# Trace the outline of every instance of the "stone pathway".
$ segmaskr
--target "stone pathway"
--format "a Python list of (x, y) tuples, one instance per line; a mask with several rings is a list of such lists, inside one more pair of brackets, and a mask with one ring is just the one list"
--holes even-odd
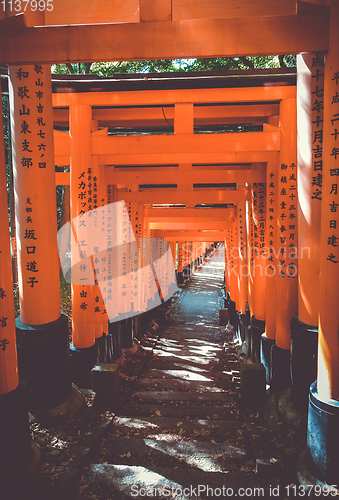
[(234, 381), (238, 376), (239, 363), (231, 340), (227, 343), (218, 325), (218, 319), (223, 281), (223, 251), (216, 253), (201, 271), (197, 271), (191, 282), (182, 287), (181, 292), (174, 305), (173, 320), (165, 325), (151, 357), (131, 396), (115, 418), (111, 427), (78, 482), (75, 498), (79, 500), (95, 499), (104, 500), (150, 497), (184, 499), (199, 498), (229, 498), (242, 487), (252, 489), (262, 487), (250, 438), (238, 407)]
[[(242, 407), (238, 392), (240, 362), (246, 361), (233, 341), (233, 334), (223, 331), (219, 326), (219, 310), (222, 306), (222, 295), (224, 262), (222, 246), (188, 283), (178, 288), (168, 312), (165, 325), (143, 342), (145, 351), (127, 361), (121, 384), (124, 404), (116, 413), (88, 405), (78, 417), (59, 426), (33, 425), (34, 436), (42, 448), (44, 456), (41, 468), (37, 474), (29, 474), (19, 480), (8, 478), (8, 488), (2, 484), (0, 498), (4, 500), (25, 500), (30, 497), (39, 500), (124, 500), (136, 498), (168, 498), (177, 500), (234, 498), (238, 497), (283, 498), (295, 497), (297, 479), (295, 469), (298, 458), (306, 446), (306, 425), (282, 418), (281, 397), (275, 392), (265, 408), (259, 407), (249, 411)], [(93, 400), (94, 392), (84, 391), (89, 399)], [(306, 495), (310, 498), (324, 498), (318, 496)]]

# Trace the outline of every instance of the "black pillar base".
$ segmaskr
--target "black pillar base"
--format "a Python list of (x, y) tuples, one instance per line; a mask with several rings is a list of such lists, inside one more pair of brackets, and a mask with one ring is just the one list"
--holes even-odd
[(137, 316), (133, 317), (134, 329), (134, 337), (140, 340), (144, 335), (142, 332), (142, 314), (138, 314)]
[(0, 395), (0, 478), (5, 478), (8, 474), (12, 475), (14, 471), (23, 466), (30, 460), (32, 454), (30, 428), (29, 430), (27, 403), (25, 396), (25, 384), (21, 379), (18, 387), (14, 390), (6, 394)]
[(177, 284), (183, 284), (184, 282), (184, 276), (183, 272), (177, 272)]
[(238, 316), (238, 326), (236, 334), (237, 338), (237, 340), (241, 342), (242, 343), (244, 342), (246, 329), (246, 319), (245, 314), (239, 313)]
[(124, 349), (129, 349), (133, 347), (134, 345), (134, 339), (133, 322), (131, 317), (127, 319), (120, 322), (121, 326), (121, 348)]
[(251, 360), (255, 363), (260, 363), (260, 354), (261, 336), (265, 331), (265, 321), (259, 320), (253, 315), (251, 319)]
[(275, 342), (275, 340), (273, 339), (269, 339), (264, 332), (261, 336), (260, 362), (262, 363), (265, 368), (266, 374), (266, 383), (270, 385), (270, 375), (271, 371), (270, 358), (271, 349)]
[(106, 363), (107, 361), (107, 337), (105, 333), (103, 333), (103, 335), (95, 340), (95, 344), (97, 349), (97, 356), (96, 363)]
[(339, 483), (339, 402), (334, 400), (324, 402), (320, 400), (317, 390), (317, 383), (315, 382), (310, 386), (309, 396), (308, 427), (307, 434), (307, 453), (311, 471), (317, 478), (331, 485), (338, 485)]
[(299, 321), (298, 315), (294, 315), (290, 320), (291, 332), (291, 378), (292, 380), (291, 395), (292, 402), (295, 408), (301, 411), (307, 411), (308, 405), (309, 387), (317, 379), (317, 360), (318, 338), (318, 328)]
[(228, 310), (229, 302), (229, 298), (228, 300), (227, 296), (224, 296), (224, 308), (227, 308)]
[(291, 384), (290, 369), (290, 350), (280, 348), (274, 343), (271, 348), (271, 358), (270, 356), (271, 373), (270, 377), (271, 383), (271, 388), (273, 391), (284, 390), (290, 388)]
[(91, 388), (91, 371), (93, 367), (97, 361), (97, 347), (95, 343), (92, 347), (84, 348), (75, 348), (72, 343), (70, 346), (70, 354), (71, 376), (72, 380), (78, 387), (83, 388)]
[(252, 344), (251, 337), (251, 327), (252, 326), (248, 325), (245, 330), (245, 337), (242, 346), (242, 350), (243, 354), (245, 354), (247, 358), (250, 358), (251, 356), (251, 348)]
[(121, 348), (121, 326), (118, 322), (109, 323), (109, 335), (107, 340), (108, 346), (108, 355), (107, 362), (110, 363), (114, 362), (120, 358), (122, 353)]
[(19, 375), (26, 383), (26, 391), (29, 410), (30, 408), (45, 409), (54, 407), (62, 403), (70, 396), (72, 391), (69, 366), (69, 343), (68, 320), (67, 316), (62, 314), (58, 320), (47, 324), (39, 325), (29, 325), (23, 324), (19, 318), (16, 319), (16, 330), (18, 349), (18, 363)]
[(230, 299), (228, 304), (228, 308), (229, 322), (233, 327), (235, 329), (236, 329), (238, 320), (237, 312), (235, 306), (235, 302)]

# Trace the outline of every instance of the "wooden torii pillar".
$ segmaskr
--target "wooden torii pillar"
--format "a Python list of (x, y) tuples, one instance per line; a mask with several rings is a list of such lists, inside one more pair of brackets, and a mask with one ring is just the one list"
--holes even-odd
[(245, 322), (246, 309), (248, 298), (248, 273), (247, 246), (247, 232), (246, 209), (246, 201), (240, 201), (237, 205), (237, 234), (238, 240), (237, 244), (238, 248), (238, 301), (237, 305), (239, 324), (238, 334), (243, 341), (245, 337), (246, 321)]
[(232, 224), (233, 228), (228, 230), (227, 249), (227, 256), (229, 264), (228, 266), (229, 272), (229, 295), (228, 299), (229, 320), (231, 325), (236, 329), (237, 323), (237, 316), (236, 312), (238, 301), (238, 257), (237, 234), (237, 224), (236, 219)]
[(184, 280), (183, 275), (183, 246), (184, 242), (182, 241), (178, 241), (178, 254), (177, 273), (177, 283), (179, 284), (183, 284)]
[[(5, 161), (4, 142), (2, 137), (0, 141), (0, 263), (0, 440), (1, 444), (0, 451), (0, 466), (2, 477), (23, 465), (30, 460), (32, 451), (27, 407), (25, 401), (24, 382), (19, 383), (15, 323), (12, 270), (8, 218), (6, 168)], [(2, 112), (2, 107), (0, 113), (0, 130), (3, 131)]]
[(30, 408), (50, 408), (63, 402), (72, 394), (68, 358), (68, 319), (60, 310), (59, 262), (58, 251), (53, 136), (52, 95), (50, 66), (37, 64), (24, 66), (11, 66), (9, 70), (14, 181), (19, 277), (20, 301), (20, 318), (16, 319), (18, 347), (19, 374), (26, 382)]
[[(92, 175), (91, 137), (92, 125), (92, 113), (91, 106), (84, 104), (70, 106), (69, 111), (70, 133), (70, 152), (71, 162), (70, 179), (71, 201), (71, 224), (72, 232), (78, 233), (82, 223), (81, 218), (93, 208), (92, 204), (89, 200), (88, 191), (93, 180)], [(93, 285), (88, 285), (84, 278), (83, 285), (72, 282), (72, 343), (70, 349), (72, 378), (74, 382), (81, 387), (91, 387), (90, 372), (97, 359), (96, 338), (96, 325), (93, 314), (95, 303), (95, 297)], [(86, 252), (87, 241), (75, 241), (80, 252)], [(72, 260), (76, 254), (76, 249), (72, 248)]]
[(280, 152), (278, 177), (277, 238), (277, 246), (279, 253), (277, 257), (276, 300), (276, 334), (275, 343), (272, 347), (272, 371), (271, 384), (273, 389), (284, 389), (290, 387), (290, 319), (297, 311), (297, 295), (298, 291), (297, 272), (297, 169), (297, 134), (296, 111), (296, 98), (288, 98), (281, 101), (280, 106), (281, 146)]
[(276, 328), (276, 299), (277, 251), (277, 216), (278, 188), (279, 160), (278, 155), (273, 160), (267, 163), (266, 202), (266, 244), (267, 256), (265, 270), (266, 279), (265, 288), (265, 331), (261, 337), (261, 361), (265, 367), (266, 373), (266, 382), (270, 385), (271, 377), (271, 348), (275, 342)]
[(266, 185), (263, 183), (252, 183), (252, 206), (249, 212), (253, 234), (252, 241), (251, 256), (250, 254), (251, 261), (249, 267), (249, 273), (251, 289), (251, 305), (250, 309), (251, 319), (251, 357), (254, 362), (260, 362), (260, 344), (261, 336), (265, 330), (265, 300), (266, 278), (266, 255), (265, 251), (266, 219)]
[(330, 0), (329, 50), (326, 59), (324, 71), (324, 111), (323, 136), (322, 185), (320, 265), (319, 294), (319, 313), (318, 370), (317, 381), (311, 384), (309, 398), (308, 427), (307, 444), (308, 456), (317, 477), (329, 484), (338, 484), (339, 434), (339, 342), (338, 334), (339, 328), (339, 310), (338, 306), (339, 280), (339, 196), (338, 188), (339, 170), (339, 34), (338, 30), (339, 18), (339, 5), (337, 1)]
[(294, 406), (303, 411), (307, 411), (309, 388), (316, 378), (317, 372), (318, 314), (319, 310), (320, 234), (322, 190), (323, 146), (323, 111), (324, 89), (324, 54), (303, 54), (297, 56), (297, 109), (298, 131), (298, 304), (298, 314), (291, 318), (291, 378), (292, 382), (291, 395)]

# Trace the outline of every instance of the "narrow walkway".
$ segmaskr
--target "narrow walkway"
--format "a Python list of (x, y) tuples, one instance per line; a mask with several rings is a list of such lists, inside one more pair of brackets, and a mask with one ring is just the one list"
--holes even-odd
[(199, 493), (201, 498), (231, 498), (231, 487), (235, 494), (239, 488), (253, 488), (262, 486), (256, 470), (256, 463), (245, 424), (240, 417), (232, 377), (238, 373), (239, 365), (231, 342), (226, 349), (218, 323), (218, 315), (221, 304), (221, 291), (223, 283), (223, 252), (217, 252), (201, 271), (197, 271), (191, 282), (183, 287), (174, 302), (173, 321), (166, 324), (154, 349), (153, 354), (131, 397), (114, 420), (113, 425), (92, 461), (85, 470), (77, 487), (77, 500), (95, 499), (104, 500), (150, 497), (184, 499), (197, 498)]

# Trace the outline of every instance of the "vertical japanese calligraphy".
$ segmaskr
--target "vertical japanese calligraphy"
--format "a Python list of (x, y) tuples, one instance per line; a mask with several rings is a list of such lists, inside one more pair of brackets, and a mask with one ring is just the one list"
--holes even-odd
[(293, 162), (288, 165), (281, 162), (279, 176), (279, 203), (278, 207), (279, 213), (278, 240), (279, 245), (278, 268), (279, 277), (296, 279), (297, 271), (296, 265), (297, 249), (296, 243), (297, 239), (297, 183), (296, 172), (297, 174), (296, 164)]
[(297, 271), (297, 171), (296, 163), (297, 159), (297, 134), (296, 111), (296, 98), (288, 98), (281, 101), (280, 112), (281, 144), (279, 166), (277, 176), (278, 191), (277, 218), (277, 297), (284, 297), (284, 307), (279, 306), (276, 310), (276, 344), (279, 349), (290, 350), (290, 318), (297, 313), (297, 296), (298, 292)]
[(72, 256), (72, 262), (76, 262), (80, 259), (84, 259), (84, 263), (80, 263), (78, 284), (72, 284), (72, 343), (74, 348), (88, 348), (94, 346), (97, 328), (94, 311), (96, 306), (95, 298), (99, 294), (94, 292), (94, 285), (88, 285), (89, 281), (93, 276), (96, 265), (94, 261), (96, 253), (94, 247), (93, 252), (94, 257), (89, 261), (85, 261), (90, 254), (86, 233), (87, 225), (86, 219), (87, 213), (93, 208), (92, 197), (93, 178), (92, 169), (92, 158), (90, 144), (91, 125), (92, 115), (90, 106), (84, 105), (80, 106), (71, 106), (69, 110), (70, 134), (70, 151), (71, 161), (70, 180), (71, 202), (71, 231), (73, 236), (71, 252)]
[(253, 296), (252, 301), (252, 308), (251, 310), (257, 319), (261, 320), (265, 320), (265, 291), (267, 267), (267, 257), (265, 236), (266, 232), (266, 184), (262, 183), (254, 183), (252, 187), (252, 196), (251, 219), (253, 235), (253, 247), (251, 253), (251, 263), (252, 291)]
[(339, 198), (338, 193), (339, 171), (339, 90), (339, 63), (332, 71), (332, 83), (333, 81), (330, 109), (330, 119), (326, 124), (329, 129), (331, 140), (331, 149), (327, 158), (327, 167), (329, 167), (330, 181), (327, 187), (326, 197), (328, 201), (327, 208), (325, 204), (325, 210), (330, 211), (330, 218), (327, 224), (327, 243), (328, 249), (327, 256), (327, 260), (333, 264), (339, 264), (339, 227), (338, 216)]
[(331, 11), (329, 31), (329, 50), (326, 57), (324, 73), (323, 158), (322, 181), (321, 232), (320, 245), (320, 278), (318, 338), (318, 369), (317, 388), (320, 398), (327, 402), (330, 398), (339, 401), (339, 342), (338, 335), (339, 321), (337, 300), (338, 294), (339, 272), (339, 197), (337, 188), (339, 176), (339, 42), (338, 22), (339, 18), (339, 6), (337, 2), (331, 2)]
[(312, 54), (311, 77), (311, 113), (312, 135), (312, 161), (313, 165), (312, 190), (312, 195), (310, 199), (320, 201), (322, 196), (322, 177), (323, 161), (322, 157), (323, 147), (323, 113), (324, 103), (323, 99), (324, 95), (324, 54)]
[(324, 145), (323, 130), (324, 86), (324, 54), (300, 54), (297, 58), (297, 108), (298, 130), (298, 230), (298, 280), (299, 284), (298, 309), (299, 320), (309, 325), (317, 326), (318, 318), (319, 299), (318, 295), (319, 277), (320, 225), (323, 183), (323, 149)]
[(271, 339), (275, 339), (276, 327), (276, 275), (277, 267), (276, 263), (277, 249), (277, 200), (278, 178), (278, 157), (276, 160), (268, 162), (267, 166), (266, 215), (266, 247), (267, 251), (265, 272), (266, 276), (265, 311), (265, 333), (267, 338)]
[(23, 323), (34, 325), (48, 323), (59, 318), (60, 314), (59, 263), (57, 245), (57, 221), (55, 207), (55, 183), (54, 164), (52, 96), (50, 68), (44, 65), (36, 64), (35, 65), (10, 67), (10, 94), (14, 180), (16, 196), (15, 207), (17, 223), (18, 257), (21, 319)]
[(246, 303), (248, 299), (248, 268), (246, 256), (247, 246), (247, 240), (246, 217), (246, 201), (242, 201), (238, 203), (237, 211), (238, 217), (238, 234), (239, 262), (238, 266), (239, 278), (239, 312), (245, 314)]
[[(15, 389), (19, 384), (17, 360), (15, 321), (13, 287), (9, 234), (7, 197), (5, 155), (3, 138), (0, 142), (0, 211), (2, 215), (0, 218), (0, 395), (9, 393)], [(0, 110), (0, 128), (2, 131), (2, 110)]]

